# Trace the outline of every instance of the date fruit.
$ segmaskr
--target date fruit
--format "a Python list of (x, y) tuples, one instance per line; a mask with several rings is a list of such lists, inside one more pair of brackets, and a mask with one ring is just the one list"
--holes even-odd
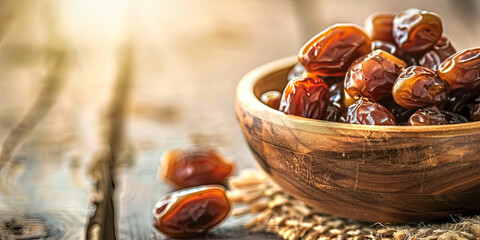
[(403, 50), (408, 53), (423, 53), (427, 51), (439, 40), (442, 35), (443, 31), (442, 23), (440, 17), (434, 13), (417, 9), (408, 9), (397, 14), (393, 21), (393, 36), (397, 45)]
[(162, 158), (162, 170), (163, 168), (162, 180), (166, 181), (179, 188), (183, 188), (209, 184), (223, 184), (228, 176), (230, 176), (234, 168), (234, 164), (227, 161), (216, 151), (212, 149), (204, 148), (206, 149), (190, 149), (186, 150), (180, 149), (171, 149), (163, 153)]
[(376, 102), (370, 100), (366, 98), (361, 98), (348, 108), (348, 109), (346, 122), (352, 124), (375, 125), (396, 125), (396, 119), (390, 111), (380, 104)]
[(446, 111), (441, 110), (434, 106), (430, 107), (424, 108), (418, 110), (409, 118), (408, 122), (408, 126), (418, 126), (435, 125), (439, 125), (454, 124), (467, 122), (467, 119), (457, 114)]
[(354, 61), (358, 58), (370, 52), (371, 48), (371, 38), (359, 27), (352, 24), (337, 24), (328, 28), (317, 35), (307, 42), (299, 51), (299, 60), (307, 70), (308, 72), (323, 76), (340, 76), (344, 75), (351, 64)]
[(449, 39), (445, 36), (444, 36), (440, 38), (440, 40), (433, 46), (433, 50), (431, 50), (427, 52), (421, 57), (419, 61), (419, 65), (430, 68), (431, 69), (435, 71), (437, 70), (439, 66), (442, 62), (443, 61), (450, 56), (456, 53), (456, 51), (453, 45)]
[(366, 32), (370, 37), (372, 41), (383, 41), (391, 43), (395, 43), (395, 40), (393, 38), (392, 27), (393, 29), (393, 20), (397, 14), (389, 13), (373, 13), (366, 19), (364, 28)]
[(268, 91), (262, 94), (260, 98), (261, 101), (268, 106), (274, 109), (278, 110), (280, 105), (280, 101), (281, 99), (282, 93), (278, 91), (272, 90), (273, 91)]
[(365, 97), (370, 99), (376, 101), (389, 96), (392, 94), (392, 86), (398, 76), (404, 69), (407, 66), (406, 63), (394, 56), (382, 50), (375, 50), (369, 54), (358, 59), (350, 66), (345, 77), (344, 89), (353, 98), (357, 99), (360, 97)]
[(392, 92), (393, 97), (399, 105), (407, 109), (416, 109), (429, 106), (433, 106), (444, 107), (447, 100), (447, 90), (442, 80), (437, 77), (434, 71), (428, 68), (420, 66), (411, 66), (404, 70), (398, 77), (394, 84)]
[(307, 74), (305, 76), (289, 81), (284, 91), (282, 96), (279, 110), (285, 113), (313, 119), (322, 119), (325, 113), (327, 106), (329, 103), (329, 88), (326, 82), (321, 78), (313, 74)]
[(439, 67), (437, 71), (438, 75), (442, 80), (446, 82), (449, 90), (452, 90), (460, 88), (464, 88), (471, 91), (478, 91), (480, 88), (480, 47), (460, 51), (451, 56), (443, 61)]
[(224, 189), (220, 186), (208, 185), (198, 187), (185, 189), (164, 195), (155, 205), (153, 211), (154, 223), (154, 227), (163, 234), (171, 238), (190, 238), (196, 235), (203, 233), (220, 224), (229, 214), (232, 207)]

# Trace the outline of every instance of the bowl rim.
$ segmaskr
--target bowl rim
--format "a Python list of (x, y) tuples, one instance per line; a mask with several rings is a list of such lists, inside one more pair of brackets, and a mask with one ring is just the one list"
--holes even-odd
[(260, 101), (255, 95), (254, 91), (257, 81), (281, 69), (292, 67), (298, 62), (298, 56), (294, 55), (275, 60), (264, 64), (252, 70), (242, 77), (237, 86), (236, 93), (236, 98), (237, 104), (243, 105), (251, 114), (273, 123), (311, 132), (324, 132), (324, 128), (334, 128), (338, 130), (356, 130), (388, 132), (431, 133), (442, 133), (442, 135), (448, 132), (457, 135), (461, 132), (466, 133), (475, 133), (480, 131), (480, 121), (456, 124), (424, 126), (390, 126), (368, 125), (352, 124), (346, 123), (332, 122), (324, 120), (311, 119), (284, 113), (269, 107)]

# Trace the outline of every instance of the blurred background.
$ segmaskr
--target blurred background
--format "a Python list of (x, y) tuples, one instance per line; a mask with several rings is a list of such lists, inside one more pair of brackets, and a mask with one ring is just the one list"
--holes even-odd
[[(150, 227), (150, 209), (155, 200), (169, 188), (157, 180), (160, 155), (166, 148), (180, 147), (200, 141), (217, 146), (223, 154), (236, 162), (237, 170), (255, 167), (254, 161), (236, 124), (233, 108), (236, 84), (245, 73), (261, 64), (283, 57), (294, 55), (307, 40), (330, 25), (341, 22), (362, 25), (365, 18), (373, 12), (395, 12), (414, 7), (435, 12), (442, 16), (445, 34), (449, 36), (458, 50), (480, 46), (480, 0), (433, 0), (427, 1), (339, 0), (142, 0), (44, 0), (0, 0), (0, 134), (3, 166), (0, 185), (0, 218), (27, 212), (35, 212), (50, 216), (57, 222), (64, 222), (64, 232), (73, 238), (82, 238), (92, 196), (92, 178), (88, 176), (96, 154), (105, 144), (105, 128), (110, 128), (104, 114), (119, 91), (116, 83), (125, 73), (129, 76), (120, 95), (124, 94), (123, 127), (122, 168), (118, 172), (118, 214), (121, 236), (126, 239), (144, 234), (146, 238), (154, 236)], [(130, 59), (126, 65), (121, 62), (126, 58)]]

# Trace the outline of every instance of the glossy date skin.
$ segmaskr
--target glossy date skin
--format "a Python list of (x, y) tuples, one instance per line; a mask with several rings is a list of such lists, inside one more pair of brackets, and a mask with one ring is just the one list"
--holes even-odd
[(272, 108), (277, 110), (279, 109), (282, 93), (278, 91), (272, 90), (273, 91), (268, 91), (262, 94), (260, 98), (261, 101), (268, 106)]
[(438, 125), (455, 124), (468, 122), (463, 116), (446, 111), (441, 110), (434, 106), (430, 107), (419, 109), (409, 118), (407, 126), (417, 126)]
[(397, 14), (393, 21), (393, 36), (397, 45), (403, 50), (408, 53), (423, 53), (427, 51), (439, 40), (442, 35), (443, 31), (442, 23), (440, 17), (434, 13), (417, 9), (408, 9)]
[(288, 83), (282, 95), (279, 110), (285, 113), (313, 119), (322, 119), (325, 113), (327, 106), (329, 103), (329, 88), (326, 82), (321, 78), (313, 74), (308, 74), (304, 76), (293, 80)]
[(359, 27), (352, 24), (337, 24), (328, 28), (317, 35), (307, 42), (299, 51), (299, 60), (309, 73), (312, 73), (321, 76), (340, 76), (344, 75), (351, 64), (354, 61), (358, 58), (370, 52), (371, 48), (371, 38)]
[(232, 207), (224, 189), (221, 186), (207, 185), (204, 186), (186, 189), (170, 193), (163, 196), (155, 205), (153, 211), (154, 223), (154, 227), (163, 234), (171, 238), (190, 238), (196, 235), (207, 232), (210, 229), (220, 224), (229, 214)]
[(349, 68), (345, 77), (345, 83), (344, 87), (346, 92), (353, 98), (357, 99), (360, 97), (365, 97), (375, 101), (382, 99), (391, 95), (392, 93), (392, 86), (399, 75), (407, 65), (406, 63), (394, 56), (382, 50), (375, 50), (369, 54), (356, 60)]
[(397, 14), (391, 13), (374, 13), (367, 18), (365, 22), (365, 26), (364, 27), (366, 32), (370, 37), (372, 41), (383, 41), (391, 43), (395, 43), (392, 30), (393, 26), (393, 20)]
[(433, 46), (433, 50), (431, 50), (427, 52), (421, 57), (419, 61), (419, 65), (430, 68), (431, 69), (435, 71), (436, 71), (441, 63), (447, 58), (456, 53), (456, 50), (451, 41), (446, 36), (442, 36), (437, 43)]
[(416, 109), (429, 106), (437, 106), (441, 108), (445, 106), (447, 99), (447, 90), (442, 80), (437, 77), (434, 71), (428, 68), (420, 66), (411, 66), (404, 70), (398, 77), (392, 89), (392, 94), (395, 101), (401, 106), (407, 109)]
[(233, 171), (234, 167), (233, 163), (227, 161), (216, 150), (206, 148), (204, 149), (171, 149), (164, 152), (162, 156), (162, 165), (163, 173), (161, 177), (163, 181), (169, 182), (174, 186), (178, 188), (185, 188), (208, 184), (223, 184), (228, 176), (230, 176)]
[(380, 104), (376, 102), (369, 100), (365, 98), (361, 98), (348, 108), (347, 117), (346, 122), (352, 124), (375, 125), (396, 125), (396, 119), (390, 111)]
[(437, 71), (438, 75), (442, 80), (446, 82), (449, 90), (452, 90), (460, 88), (464, 88), (471, 91), (476, 91), (480, 90), (480, 47), (460, 51), (451, 56), (443, 61), (439, 67)]

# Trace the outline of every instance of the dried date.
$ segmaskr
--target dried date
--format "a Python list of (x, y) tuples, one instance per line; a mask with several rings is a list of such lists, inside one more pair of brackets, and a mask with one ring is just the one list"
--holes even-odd
[(349, 68), (345, 77), (345, 83), (344, 87), (347, 93), (353, 98), (366, 97), (375, 101), (376, 101), (389, 96), (392, 94), (392, 87), (399, 74), (403, 71), (406, 66), (406, 63), (394, 56), (382, 50), (376, 50), (371, 53), (356, 60)]
[(393, 20), (396, 14), (390, 13), (374, 13), (367, 18), (365, 22), (365, 28), (364, 26), (366, 32), (370, 37), (372, 41), (383, 41), (391, 43), (396, 43), (392, 36)]
[(442, 23), (440, 17), (434, 13), (417, 9), (408, 9), (397, 14), (393, 21), (393, 36), (397, 45), (403, 50), (408, 53), (417, 53), (421, 52), (423, 53), (427, 51), (439, 40), (442, 35), (443, 31)]
[(223, 184), (228, 176), (230, 176), (234, 168), (233, 163), (226, 161), (216, 150), (206, 148), (204, 149), (189, 149), (185, 150), (181, 149), (173, 149), (165, 151), (162, 156), (162, 165), (163, 173), (161, 177), (163, 180), (170, 183), (178, 188), (183, 188), (209, 184)]
[(164, 195), (155, 205), (153, 210), (154, 224), (155, 228), (163, 234), (172, 238), (190, 238), (196, 235), (203, 233), (220, 224), (229, 214), (231, 210), (231, 204), (224, 189), (219, 186), (209, 185), (181, 190)]
[(382, 105), (378, 103), (365, 98), (361, 98), (348, 108), (347, 117), (346, 122), (352, 124), (375, 125), (396, 125), (396, 120), (392, 113)]
[(443, 61), (439, 67), (437, 71), (438, 75), (442, 80), (446, 82), (449, 90), (452, 90), (460, 88), (464, 88), (470, 91), (478, 91), (480, 87), (480, 47), (460, 51), (451, 56)]
[(341, 76), (345, 74), (348, 68), (354, 60), (370, 52), (371, 46), (371, 38), (359, 27), (352, 24), (337, 24), (328, 28), (317, 35), (307, 42), (299, 51), (299, 60), (308, 72), (323, 76)]
[(446, 111), (441, 110), (433, 105), (432, 107), (423, 108), (418, 110), (409, 118), (408, 125), (411, 126), (417, 126), (438, 125), (455, 124), (468, 122), (464, 117), (457, 114)]
[(431, 69), (435, 71), (437, 70), (439, 66), (442, 62), (443, 61), (450, 56), (456, 53), (456, 51), (453, 45), (449, 39), (445, 36), (444, 36), (440, 38), (440, 40), (433, 46), (433, 50), (431, 50), (427, 52), (421, 57), (419, 61), (419, 65), (430, 68)]
[(289, 81), (282, 95), (279, 110), (286, 113), (308, 118), (317, 119), (322, 119), (325, 113), (327, 106), (329, 103), (329, 88), (326, 82), (321, 78), (313, 74), (307, 74), (305, 76)]
[(393, 97), (399, 105), (407, 109), (416, 109), (429, 106), (433, 106), (444, 107), (446, 103), (447, 90), (442, 80), (437, 77), (434, 71), (428, 68), (420, 66), (411, 66), (404, 70), (398, 77), (393, 87), (392, 92)]

